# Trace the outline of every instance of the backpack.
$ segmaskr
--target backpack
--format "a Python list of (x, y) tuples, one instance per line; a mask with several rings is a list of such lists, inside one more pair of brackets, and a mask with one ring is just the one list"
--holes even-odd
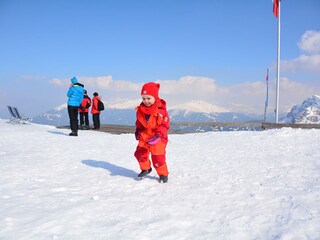
[(104, 103), (100, 100), (98, 100), (98, 111), (103, 111), (104, 109)]

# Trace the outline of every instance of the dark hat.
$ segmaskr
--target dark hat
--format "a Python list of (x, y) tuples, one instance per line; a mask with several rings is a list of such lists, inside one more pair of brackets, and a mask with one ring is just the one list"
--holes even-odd
[(98, 93), (96, 92), (93, 93), (94, 96), (98, 96)]
[(84, 89), (84, 94), (87, 94), (87, 90)]

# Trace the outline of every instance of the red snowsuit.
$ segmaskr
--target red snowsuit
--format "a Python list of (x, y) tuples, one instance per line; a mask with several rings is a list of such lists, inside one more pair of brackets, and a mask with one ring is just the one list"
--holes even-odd
[[(157, 99), (155, 103), (151, 107), (147, 107), (142, 103), (135, 109), (137, 110), (136, 117), (137, 117), (136, 124), (136, 135), (139, 142), (134, 155), (138, 161), (140, 166), (140, 170), (146, 170), (150, 169), (151, 165), (149, 156), (151, 152), (151, 157), (153, 165), (157, 172), (159, 176), (167, 176), (168, 172), (165, 155), (166, 153), (166, 147), (168, 140), (168, 131), (170, 127), (170, 122), (168, 113), (166, 109), (166, 102), (161, 99)], [(160, 141), (154, 145), (148, 145), (147, 140), (156, 134), (157, 134), (161, 137), (161, 141)]]
[(78, 111), (81, 113), (82, 111), (82, 113), (87, 112), (87, 113), (89, 112), (89, 108), (91, 105), (91, 99), (86, 95), (84, 95), (84, 97)]
[(92, 105), (91, 110), (93, 122), (94, 128), (95, 129), (99, 130), (100, 128), (100, 111), (98, 109), (98, 102), (100, 99), (100, 97), (98, 96), (94, 96), (96, 97), (93, 97), (92, 101)]
[(96, 97), (93, 97), (92, 101), (91, 114), (100, 114), (100, 111), (98, 109), (98, 100), (100, 100), (100, 97), (98, 96), (94, 96)]

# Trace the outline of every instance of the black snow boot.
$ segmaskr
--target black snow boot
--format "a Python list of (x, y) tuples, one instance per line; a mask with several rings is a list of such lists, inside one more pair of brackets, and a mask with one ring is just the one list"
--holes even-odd
[(168, 176), (159, 176), (159, 183), (164, 182), (162, 183), (167, 183), (168, 181)]
[(71, 136), (78, 136), (77, 132), (73, 131), (68, 135)]
[(138, 178), (142, 179), (142, 178), (146, 177), (150, 172), (151, 174), (152, 168), (148, 169), (150, 170), (143, 170), (138, 174)]

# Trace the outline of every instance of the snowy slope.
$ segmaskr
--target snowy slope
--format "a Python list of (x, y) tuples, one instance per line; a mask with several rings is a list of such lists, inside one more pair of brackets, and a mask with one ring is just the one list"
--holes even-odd
[(144, 240), (149, 239), (182, 240), (227, 239), (319, 239), (320, 233), (320, 162), (320, 130), (285, 129), (256, 132), (212, 132), (182, 135), (171, 135), (167, 150), (167, 156), (170, 173), (168, 184), (159, 184), (154, 170), (148, 178), (139, 181), (135, 180), (139, 170), (133, 155), (136, 145), (133, 134), (115, 135), (92, 131), (79, 132), (79, 137), (68, 137), (68, 131), (44, 125), (11, 125), (0, 119), (1, 138), (0, 144), (0, 239), (10, 240), (49, 239), (116, 239)]
[(320, 96), (315, 95), (303, 101), (303, 103), (297, 105), (292, 108), (283, 121), (283, 122), (290, 123), (300, 123), (309, 124), (311, 123), (320, 124)]

